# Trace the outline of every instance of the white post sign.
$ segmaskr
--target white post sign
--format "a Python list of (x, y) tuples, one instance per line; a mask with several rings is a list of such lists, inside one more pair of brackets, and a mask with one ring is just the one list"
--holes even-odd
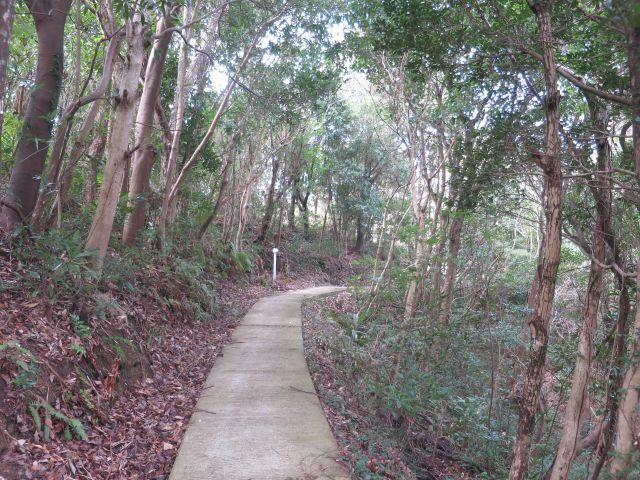
[(279, 251), (278, 248), (274, 247), (272, 250), (273, 254), (273, 282), (277, 281), (276, 280), (277, 268), (277, 255)]

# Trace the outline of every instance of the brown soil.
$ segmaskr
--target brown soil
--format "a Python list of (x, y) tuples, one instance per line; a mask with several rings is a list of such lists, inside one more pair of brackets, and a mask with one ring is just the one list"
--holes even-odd
[[(0, 358), (0, 480), (25, 479), (166, 479), (169, 473), (207, 373), (245, 311), (258, 299), (275, 291), (300, 288), (329, 282), (326, 274), (311, 275), (302, 280), (282, 279), (274, 287), (266, 276), (238, 275), (235, 281), (219, 277), (216, 286), (216, 304), (211, 306), (213, 315), (208, 321), (196, 321), (179, 299), (189, 300), (189, 289), (161, 275), (152, 268), (135, 274), (135, 290), (125, 290), (109, 285), (93, 299), (79, 295), (52, 299), (31, 296), (29, 288), (20, 284), (24, 273), (7, 251), (0, 251), (0, 328)], [(46, 413), (45, 403), (69, 418), (82, 421), (87, 439), (64, 440), (65, 422)], [(44, 427), (38, 430), (29, 405), (39, 406), (37, 414)], [(159, 301), (161, 291), (170, 292), (174, 302)], [(89, 335), (81, 335), (83, 327), (91, 330)], [(36, 368), (26, 373), (24, 367)], [(46, 442), (44, 429), (50, 438)]]

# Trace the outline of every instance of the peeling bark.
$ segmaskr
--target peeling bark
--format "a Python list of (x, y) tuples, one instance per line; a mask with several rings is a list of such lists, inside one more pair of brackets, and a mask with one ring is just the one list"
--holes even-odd
[(537, 18), (543, 55), (544, 74), (546, 89), (544, 101), (546, 118), (545, 151), (537, 160), (542, 168), (545, 176), (545, 234), (541, 257), (537, 267), (537, 278), (538, 286), (533, 312), (527, 317), (527, 323), (532, 327), (532, 341), (528, 366), (526, 371), (516, 437), (510, 469), (509, 480), (525, 480), (528, 472), (531, 442), (543, 379), (548, 341), (548, 330), (554, 299), (558, 268), (560, 262), (563, 191), (563, 182), (561, 169), (559, 127), (559, 111), (560, 95), (557, 84), (557, 76), (551, 22), (551, 10), (554, 0), (529, 0), (529, 5)]
[(128, 48), (122, 77), (119, 88), (120, 95), (118, 101), (112, 126), (110, 141), (107, 151), (107, 163), (105, 167), (102, 186), (96, 211), (86, 244), (87, 250), (96, 252), (95, 265), (98, 271), (102, 270), (103, 264), (112, 230), (121, 189), (123, 184), (126, 164), (131, 155), (128, 146), (132, 130), (137, 99), (137, 88), (142, 66), (144, 54), (144, 28), (141, 23), (140, 15), (136, 15), (133, 19), (127, 21), (126, 30)]
[(136, 119), (136, 135), (137, 149), (132, 159), (131, 176), (129, 187), (129, 206), (131, 210), (126, 218), (123, 233), (123, 244), (130, 246), (135, 244), (138, 236), (145, 224), (145, 215), (146, 199), (149, 189), (149, 182), (156, 152), (151, 135), (153, 128), (156, 105), (162, 81), (162, 76), (170, 42), (172, 37), (173, 30), (169, 30), (173, 24), (172, 18), (174, 8), (157, 23), (156, 37), (147, 64), (144, 84)]

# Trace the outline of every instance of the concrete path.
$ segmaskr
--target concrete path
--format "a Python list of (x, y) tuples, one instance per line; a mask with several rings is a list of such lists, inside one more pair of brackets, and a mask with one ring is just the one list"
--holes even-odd
[(317, 287), (260, 299), (247, 314), (235, 332), (232, 341), (217, 360), (208, 378), (185, 436), (169, 480), (283, 480), (348, 479), (349, 475), (336, 461), (338, 448), (315, 393), (304, 356), (301, 329), (301, 302), (307, 297), (337, 292), (339, 287)]

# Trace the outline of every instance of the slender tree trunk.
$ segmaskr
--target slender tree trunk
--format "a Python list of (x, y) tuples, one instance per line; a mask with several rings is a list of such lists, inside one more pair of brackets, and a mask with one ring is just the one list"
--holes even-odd
[(149, 56), (145, 76), (145, 80), (136, 119), (136, 143), (138, 148), (133, 156), (132, 163), (131, 177), (129, 187), (129, 206), (131, 210), (125, 221), (123, 233), (123, 243), (130, 246), (134, 245), (145, 223), (145, 213), (146, 199), (149, 189), (149, 183), (156, 152), (151, 135), (153, 130), (156, 105), (159, 96), (164, 66), (172, 36), (172, 31), (174, 8), (158, 21), (156, 32), (156, 38)]
[[(173, 135), (171, 144), (163, 174), (164, 185), (161, 211), (159, 221), (159, 228), (160, 244), (163, 249), (167, 234), (166, 229), (170, 218), (174, 218), (175, 201), (171, 202), (169, 196), (176, 171), (180, 147), (180, 143), (184, 120), (184, 116), (187, 97), (191, 86), (187, 81), (189, 64), (188, 48), (187, 44), (192, 35), (192, 28), (187, 28), (183, 33), (185, 40), (180, 43), (176, 89), (176, 95), (171, 124)], [(195, 10), (185, 6), (184, 15), (185, 23), (193, 22)], [(205, 232), (199, 235), (200, 240)], [(195, 2), (197, 7), (200, 2)]]
[(205, 221), (200, 228), (197, 237), (198, 241), (202, 241), (206, 232), (211, 224), (217, 217), (224, 202), (229, 182), (230, 165), (234, 160), (232, 159), (225, 162), (222, 170), (220, 184), (213, 210), (209, 217)]
[[(599, 458), (594, 468), (590, 480), (598, 479), (601, 471), (608, 458), (608, 454), (613, 443), (619, 404), (619, 393), (622, 388), (626, 337), (628, 332), (628, 325), (631, 308), (629, 289), (628, 283), (624, 277), (618, 276), (618, 283), (620, 290), (618, 305), (618, 313), (614, 332), (610, 343), (611, 355), (609, 370), (606, 400), (603, 417), (606, 427), (599, 438), (595, 453)], [(614, 249), (614, 258), (619, 259)]]
[(385, 204), (383, 215), (383, 219), (378, 236), (377, 243), (376, 252), (374, 260), (374, 263), (371, 275), (372, 283), (370, 290), (372, 290), (376, 280), (378, 272), (378, 265), (382, 258), (382, 251), (384, 239), (387, 229), (388, 218), (389, 214), (390, 206), (399, 188), (396, 188), (389, 196)]
[[(632, 101), (632, 124), (633, 146), (632, 158), (634, 160), (636, 179), (640, 185), (640, 26), (632, 25), (627, 28), (626, 40), (627, 38), (627, 50), (628, 64)], [(633, 13), (637, 18), (637, 5), (631, 2), (630, 5), (634, 4), (636, 9)]]
[(297, 190), (297, 201), (299, 210), (302, 216), (303, 230), (303, 235), (305, 239), (309, 239), (310, 231), (309, 213), (308, 202), (310, 192), (307, 192), (304, 196)]
[(179, 188), (188, 173), (198, 160), (201, 153), (208, 143), (215, 132), (224, 113), (237, 84), (236, 79), (242, 75), (259, 41), (266, 32), (269, 27), (284, 13), (284, 11), (263, 23), (254, 37), (251, 45), (246, 49), (233, 77), (229, 81), (223, 93), (217, 109), (207, 131), (196, 148), (185, 163), (174, 181), (169, 193), (169, 202), (176, 198)]
[(449, 231), (449, 244), (445, 274), (445, 279), (443, 295), (443, 304), (440, 311), (439, 320), (440, 326), (444, 328), (448, 323), (452, 305), (456, 274), (458, 256), (461, 245), (461, 232), (463, 224), (463, 220), (459, 216), (455, 216), (451, 223)]
[[(597, 327), (598, 313), (603, 287), (604, 266), (606, 262), (606, 237), (607, 225), (610, 214), (611, 194), (611, 183), (607, 174), (609, 153), (608, 140), (599, 133), (597, 138), (598, 150), (598, 172), (590, 186), (595, 196), (597, 217), (593, 229), (593, 238), (591, 250), (592, 257), (585, 306), (578, 347), (578, 352), (572, 379), (570, 395), (565, 409), (564, 424), (556, 456), (550, 476), (550, 480), (564, 480), (568, 477), (576, 451), (585, 402), (593, 352), (593, 337)], [(606, 131), (606, 121), (598, 121), (594, 120), (594, 131), (599, 132)], [(592, 114), (599, 114), (592, 109)]]
[(295, 189), (295, 182), (293, 182), (292, 191), (290, 197), (290, 202), (288, 206), (287, 215), (287, 220), (289, 231), (296, 232), (295, 217), (297, 199), (297, 195)]
[[(634, 324), (629, 336), (632, 343), (630, 350), (630, 364), (622, 380), (621, 391), (621, 396), (617, 410), (617, 416), (615, 420), (615, 449), (609, 467), (609, 472), (617, 478), (628, 478), (628, 467), (640, 459), (637, 441), (634, 437), (634, 428), (640, 419), (637, 411), (640, 388), (640, 290), (636, 287), (636, 311)], [(640, 184), (640, 26), (633, 24), (628, 26), (626, 34), (627, 42), (629, 73), (633, 106), (632, 115), (633, 157), (637, 182)], [(640, 262), (636, 267), (636, 285), (640, 285)]]
[(278, 219), (277, 237), (275, 240), (276, 247), (280, 247), (282, 238), (283, 221), (285, 206), (285, 202), (281, 202), (279, 210)]
[[(627, 478), (629, 467), (640, 460), (640, 454), (635, 437), (635, 428), (640, 420), (637, 410), (639, 400), (640, 386), (640, 308), (636, 307), (635, 320), (629, 336), (633, 341), (630, 351), (630, 363), (622, 381), (621, 398), (617, 412), (615, 439), (615, 450), (608, 469), (614, 478)], [(636, 275), (636, 282), (640, 282), (640, 265), (638, 265)], [(640, 305), (640, 290), (636, 291), (636, 305)]]
[(128, 47), (124, 69), (119, 89), (119, 96), (112, 127), (111, 137), (107, 152), (107, 163), (104, 170), (102, 186), (96, 211), (86, 244), (86, 249), (96, 251), (95, 265), (98, 271), (102, 270), (103, 264), (112, 230), (121, 189), (123, 184), (126, 164), (131, 155), (128, 146), (131, 136), (137, 100), (137, 88), (144, 56), (144, 28), (141, 23), (140, 15), (136, 14), (132, 20), (127, 20), (126, 29)]
[(15, 10), (15, 0), (0, 0), (0, 163), (2, 159), (3, 150), (2, 145), (2, 139), (4, 116), (6, 108), (5, 97), (6, 99), (6, 80), (9, 55), (9, 45), (12, 32), (12, 28)]
[(122, 38), (121, 34), (116, 34), (111, 37), (105, 55), (102, 76), (93, 92), (74, 101), (62, 114), (62, 119), (55, 133), (45, 179), (41, 188), (33, 211), (32, 226), (37, 231), (43, 227), (47, 199), (59, 184), (59, 178), (62, 165), (64, 151), (70, 134), (74, 116), (82, 106), (92, 103), (77, 137), (86, 136), (91, 129), (96, 118), (100, 107), (98, 100), (103, 98), (108, 89), (115, 60), (118, 54)]
[(275, 207), (276, 193), (276, 185), (280, 164), (280, 159), (274, 156), (272, 163), (272, 174), (266, 201), (265, 212), (262, 219), (260, 232), (256, 242), (263, 243), (266, 238), (274, 211)]
[(447, 239), (447, 233), (449, 225), (449, 215), (446, 211), (441, 218), (441, 227), (440, 238), (437, 245), (435, 255), (435, 259), (433, 267), (432, 286), (432, 293), (431, 297), (433, 300), (432, 309), (433, 307), (434, 316), (440, 312), (442, 303), (442, 265)]
[[(99, 171), (99, 163), (104, 151), (106, 144), (104, 136), (99, 133), (94, 136), (88, 150), (88, 167), (87, 178), (83, 195), (83, 200), (85, 205), (91, 205), (96, 201), (98, 186), (97, 178)], [(65, 200), (61, 193), (59, 200), (64, 206)], [(63, 186), (69, 183), (63, 180)]]
[(35, 83), (27, 109), (21, 134), (16, 151), (14, 168), (11, 173), (7, 195), (0, 212), (0, 231), (11, 232), (22, 222), (28, 223), (38, 195), (39, 179), (43, 170), (53, 125), (52, 118), (57, 109), (62, 84), (64, 57), (63, 51), (65, 22), (71, 6), (71, 0), (31, 0), (26, 2), (32, 15), (38, 38), (38, 52)]
[(533, 311), (527, 318), (527, 322), (532, 328), (533, 335), (529, 361), (524, 381), (523, 394), (509, 477), (510, 480), (523, 480), (527, 477), (531, 439), (535, 424), (535, 414), (538, 406), (545, 365), (548, 340), (548, 326), (550, 321), (554, 299), (558, 267), (560, 262), (563, 190), (563, 183), (561, 167), (559, 129), (559, 112), (560, 94), (557, 87), (557, 76), (550, 16), (553, 0), (527, 0), (537, 19), (542, 47), (546, 92), (544, 100), (546, 117), (545, 151), (538, 160), (544, 172), (546, 185), (545, 212), (546, 223), (542, 258), (537, 267), (538, 291)]
[(404, 316), (406, 321), (414, 317), (416, 309), (416, 294), (418, 283), (418, 281), (422, 271), (421, 267), (424, 259), (424, 235), (423, 233), (425, 225), (425, 213), (420, 204), (417, 222), (417, 233), (415, 241), (415, 256), (413, 264), (414, 271), (405, 296), (405, 309)]
[(365, 230), (364, 223), (362, 218), (362, 214), (358, 214), (356, 221), (356, 237), (353, 249), (353, 253), (357, 255), (362, 255), (364, 251), (365, 243)]
[[(61, 176), (57, 196), (51, 210), (53, 211), (62, 209), (66, 205), (71, 187), (72, 179), (73, 174), (77, 165), (84, 154), (87, 147), (88, 136), (93, 126), (100, 124), (101, 118), (102, 102), (95, 102), (90, 108), (71, 149), (66, 167)], [(103, 137), (98, 130), (89, 148), (89, 154), (95, 157), (101, 155), (104, 150), (105, 142)], [(97, 172), (97, 165), (95, 160), (91, 159), (92, 168), (95, 168), (96, 172), (93, 178), (88, 180), (93, 183), (95, 189)], [(50, 211), (46, 223), (51, 224), (52, 215)], [(95, 200), (95, 191), (88, 203), (89, 205)]]

